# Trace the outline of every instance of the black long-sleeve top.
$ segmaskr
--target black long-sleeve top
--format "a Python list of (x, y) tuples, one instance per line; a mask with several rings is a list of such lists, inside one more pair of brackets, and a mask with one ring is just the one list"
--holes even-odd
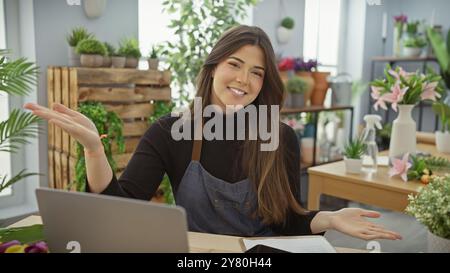
[[(193, 141), (189, 140), (175, 141), (171, 135), (171, 126), (179, 118), (168, 116), (163, 117), (149, 128), (140, 141), (128, 165), (119, 179), (114, 175), (108, 186), (101, 194), (140, 199), (149, 200), (153, 197), (165, 173), (169, 176), (172, 188), (175, 196), (183, 176), (191, 160)], [(241, 169), (242, 147), (243, 141), (235, 140), (203, 140), (200, 163), (213, 176), (231, 183), (239, 182), (247, 177)], [(281, 129), (284, 133), (284, 137), (278, 145), (284, 145), (289, 181), (294, 196), (299, 202), (300, 190), (300, 173), (299, 166), (300, 154), (298, 142), (296, 135), (292, 128), (282, 122)], [(306, 215), (300, 215), (290, 210), (284, 225), (270, 225), (271, 229), (275, 234), (284, 235), (311, 235), (310, 223), (318, 211), (313, 211)], [(90, 187), (87, 183), (87, 192)], [(224, 123), (224, 135), (225, 133), (225, 121)]]

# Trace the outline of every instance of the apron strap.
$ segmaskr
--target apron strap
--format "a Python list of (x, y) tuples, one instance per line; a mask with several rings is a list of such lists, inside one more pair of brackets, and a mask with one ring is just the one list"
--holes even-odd
[(200, 130), (200, 135), (202, 136), (200, 140), (193, 140), (193, 146), (192, 151), (191, 160), (196, 161), (200, 161), (201, 155), (202, 144), (203, 130), (203, 119), (201, 119), (200, 126), (197, 126), (200, 128), (195, 128), (195, 130)]

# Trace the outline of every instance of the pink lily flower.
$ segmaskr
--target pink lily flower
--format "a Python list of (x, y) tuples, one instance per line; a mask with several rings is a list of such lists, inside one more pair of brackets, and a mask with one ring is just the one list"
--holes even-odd
[(389, 171), (389, 176), (391, 177), (395, 175), (400, 175), (403, 181), (407, 182), (407, 173), (410, 168), (411, 168), (412, 165), (409, 161), (408, 163), (409, 153), (406, 153), (403, 157), (402, 159), (393, 158), (393, 166)]
[(408, 87), (401, 88), (399, 83), (397, 82), (391, 89), (391, 95), (390, 99), (392, 104), (391, 105), (392, 109), (396, 112), (397, 112), (397, 106), (403, 99), (404, 94), (405, 94), (408, 89)]
[(424, 100), (428, 99), (434, 101), (436, 101), (436, 98), (440, 98), (442, 96), (434, 90), (436, 89), (436, 88), (438, 84), (437, 80), (436, 82), (426, 83), (422, 84), (423, 91), (421, 95), (421, 99)]
[(399, 71), (392, 70), (392, 69), (387, 72), (392, 75), (397, 81), (400, 81), (400, 77), (402, 77), (406, 80), (410, 80), (408, 79), (416, 73), (412, 72), (407, 72), (401, 67), (399, 67)]
[(381, 90), (382, 92), (383, 88), (374, 86), (371, 86), (372, 94), (371, 92), (371, 97), (376, 100), (380, 98)]

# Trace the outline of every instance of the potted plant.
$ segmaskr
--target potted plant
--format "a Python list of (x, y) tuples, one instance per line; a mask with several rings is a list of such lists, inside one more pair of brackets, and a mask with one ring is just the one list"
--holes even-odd
[(125, 67), (126, 59), (125, 55), (118, 50), (113, 49), (115, 50), (111, 53), (110, 52), (111, 60), (111, 67), (114, 68), (123, 68)]
[(442, 102), (435, 102), (432, 106), (433, 111), (440, 117), (441, 123), (441, 131), (435, 131), (436, 145), (437, 151), (443, 153), (450, 153), (450, 106)]
[(149, 69), (156, 70), (158, 69), (159, 60), (158, 57), (157, 50), (155, 46), (153, 46), (150, 54), (147, 60), (148, 61), (148, 65)]
[(134, 38), (130, 38), (128, 39), (124, 39), (120, 44), (119, 53), (124, 56), (126, 57), (126, 61), (125, 66), (127, 68), (137, 68), (139, 63), (139, 58), (141, 57), (141, 53), (139, 49), (139, 45), (137, 40)]
[(294, 76), (287, 81), (286, 86), (286, 90), (288, 94), (289, 97), (290, 95), (290, 105), (286, 105), (289, 107), (298, 108), (304, 107), (305, 103), (305, 100), (304, 95), (308, 87), (307, 83), (302, 79), (296, 76)]
[(406, 57), (417, 57), (421, 55), (422, 51), (422, 50), (427, 44), (426, 40), (423, 38), (419, 36), (412, 36), (414, 37), (407, 38), (403, 43), (403, 55)]
[(286, 17), (281, 21), (280, 25), (277, 30), (277, 34), (278, 42), (281, 44), (286, 44), (291, 39), (292, 35), (292, 28), (293, 30), (295, 24), (293, 18), (289, 17)]
[(396, 56), (400, 56), (401, 52), (401, 39), (403, 35), (403, 31), (405, 24), (406, 24), (408, 19), (406, 15), (402, 14), (401, 14), (397, 16), (394, 16), (394, 27), (393, 36), (394, 34), (393, 41), (393, 55)]
[[(432, 28), (427, 28), (427, 36), (432, 47), (435, 55), (438, 61), (440, 68), (440, 73), (445, 84), (447, 90), (447, 94), (445, 103), (450, 105), (450, 61), (449, 63), (450, 55), (450, 42), (446, 42), (440, 33), (436, 30)], [(450, 37), (450, 29), (447, 34), (447, 37)]]
[(95, 39), (86, 39), (81, 41), (78, 45), (76, 49), (77, 53), (81, 55), (80, 58), (81, 65), (85, 67), (98, 67), (102, 66), (103, 62), (103, 57), (106, 53), (106, 49), (105, 45), (101, 42)]
[(311, 59), (307, 61), (306, 61), (302, 58), (296, 58), (294, 61), (294, 67), (295, 75), (301, 78), (307, 83), (308, 87), (304, 94), (305, 100), (305, 105), (309, 105), (309, 100), (310, 100), (315, 83), (312, 73), (314, 71), (317, 69), (317, 62), (315, 59)]
[(77, 28), (72, 29), (71, 33), (66, 37), (66, 39), (69, 45), (69, 53), (68, 51), (69, 59), (69, 66), (79, 66), (81, 65), (80, 60), (80, 55), (76, 52), (76, 48), (79, 42), (85, 39), (90, 39), (94, 38), (93, 34), (89, 33), (88, 32), (85, 28), (81, 27), (77, 27)]
[(366, 146), (361, 138), (358, 138), (354, 140), (349, 142), (344, 148), (344, 161), (347, 173), (353, 173), (357, 174), (361, 173), (362, 165), (362, 157), (366, 149)]
[(103, 56), (103, 67), (111, 67), (112, 63), (112, 57), (115, 53), (116, 49), (110, 43), (106, 42), (104, 42), (104, 45), (106, 49), (106, 55)]
[(450, 175), (440, 176), (434, 177), (428, 185), (422, 188), (416, 196), (410, 195), (408, 196), (409, 203), (405, 211), (416, 218), (417, 220), (428, 228), (428, 239), (427, 246), (428, 252), (450, 252), (450, 219), (449, 215), (450, 209)]

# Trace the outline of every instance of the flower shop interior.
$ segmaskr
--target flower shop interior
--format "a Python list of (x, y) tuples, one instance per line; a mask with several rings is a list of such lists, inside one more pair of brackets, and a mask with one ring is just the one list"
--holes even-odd
[[(378, 249), (384, 252), (450, 252), (450, 150), (450, 16), (450, 0), (254, 0), (193, 1), (156, 0), (0, 0), (0, 184), (0, 246), (16, 223), (40, 214), (35, 189), (46, 187), (68, 191), (86, 191), (86, 171), (81, 145), (65, 131), (32, 115), (23, 105), (31, 101), (46, 107), (58, 103), (82, 113), (92, 120), (102, 136), (106, 154), (118, 178), (122, 174), (141, 138), (151, 124), (174, 109), (186, 107), (195, 95), (195, 80), (206, 57), (221, 34), (231, 26), (240, 24), (260, 27), (269, 37), (274, 50), (278, 72), (285, 87), (284, 99), (280, 108), (280, 120), (290, 126), (297, 135), (300, 154), (299, 196), (295, 196), (304, 209), (338, 211), (343, 208), (360, 208), (380, 212), (382, 217), (370, 220), (402, 235), (402, 240), (376, 240), (374, 244), (330, 229), (323, 235), (332, 246), (367, 251)], [(165, 175), (151, 202), (175, 204), (169, 178)]]

